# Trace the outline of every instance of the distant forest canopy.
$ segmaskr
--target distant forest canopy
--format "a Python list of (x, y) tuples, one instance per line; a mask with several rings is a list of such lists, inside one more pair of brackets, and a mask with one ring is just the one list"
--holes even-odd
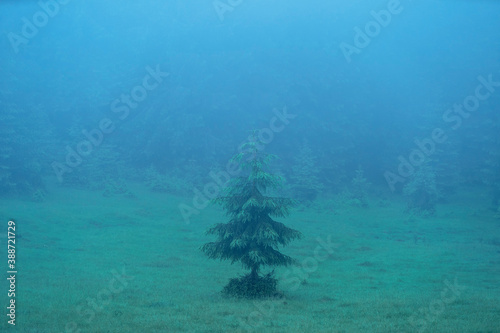
[[(143, 2), (120, 7), (89, 1), (69, 6), (37, 36), (15, 54), (6, 48), (0, 52), (0, 188), (3, 195), (28, 194), (41, 201), (48, 183), (100, 190), (106, 195), (127, 192), (126, 181), (145, 182), (152, 190), (191, 195), (193, 187), (207, 183), (211, 170), (221, 170), (253, 130), (261, 130), (265, 149), (281, 158), (272, 166), (287, 179), (286, 189), (305, 200), (314, 200), (319, 195), (339, 192), (349, 188), (364, 206), (366, 184), (412, 197), (414, 202), (431, 200), (435, 195), (418, 198), (420, 184), (430, 184), (428, 192), (451, 193), (463, 185), (484, 185), (492, 189), (493, 201), (500, 199), (500, 75), (495, 41), (498, 19), (495, 12), (484, 10), (484, 21), (468, 14), (470, 7), (483, 12), (473, 2), (454, 4), (458, 10), (445, 17), (439, 11), (405, 10), (406, 17), (348, 64), (338, 49), (339, 41), (353, 42), (353, 25), (365, 20), (372, 7), (361, 10), (350, 2), (314, 7), (302, 2), (294, 3), (285, 11), (270, 5), (262, 17), (262, 8), (239, 8), (221, 23), (212, 7), (177, 1), (174, 7)], [(16, 27), (28, 6), (0, 24), (5, 29)], [(285, 109), (295, 117), (272, 121)], [(431, 19), (443, 25), (438, 29), (421, 24)], [(339, 13), (339, 7), (357, 20), (355, 24)], [(469, 99), (477, 92), (482, 96), (480, 100)], [(132, 26), (128, 16), (136, 18)]]
[[(0, 90), (0, 99), (3, 103), (0, 124), (2, 131), (0, 151), (0, 184), (3, 193), (30, 193), (44, 190), (44, 181), (54, 181), (58, 175), (63, 185), (101, 189), (107, 187), (106, 183), (130, 180), (153, 182), (152, 188), (187, 194), (193, 186), (207, 182), (209, 171), (222, 169), (229, 158), (255, 129), (260, 130), (264, 149), (281, 157), (274, 167), (286, 177), (290, 186), (303, 187), (314, 177), (316, 184), (310, 186), (321, 192), (336, 192), (349, 185), (360, 167), (369, 182), (389, 188), (385, 174), (390, 171), (397, 178), (401, 160), (418, 162), (420, 155), (412, 155), (416, 148), (422, 152), (436, 176), (440, 191), (452, 191), (461, 184), (483, 184), (498, 188), (500, 169), (500, 135), (499, 108), (489, 101), (453, 130), (454, 123), (444, 121), (442, 116), (450, 106), (445, 104), (431, 104), (418, 110), (380, 110), (380, 105), (364, 105), (355, 101), (349, 104), (337, 104), (334, 98), (317, 99), (315, 86), (302, 87), (293, 99), (288, 96), (265, 98), (264, 102), (247, 99), (223, 90), (214, 97), (204, 89), (190, 89), (176, 86), (174, 77), (165, 78), (165, 87), (153, 92), (151, 97), (130, 113), (123, 121), (109, 109), (109, 99), (89, 96), (69, 104), (59, 97), (62, 108), (49, 108), (37, 102), (37, 96), (21, 99), (16, 93), (7, 89)], [(444, 141), (429, 143), (437, 127), (443, 130)], [(395, 181), (395, 191), (401, 191), (405, 183), (389, 178)], [(416, 164), (414, 172), (421, 167)]]

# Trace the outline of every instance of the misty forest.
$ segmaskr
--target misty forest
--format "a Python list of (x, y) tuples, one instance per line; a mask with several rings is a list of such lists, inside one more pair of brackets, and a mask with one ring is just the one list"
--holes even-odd
[[(500, 4), (493, 1), (272, 1), (164, 1), (118, 2), (45, 0), (29, 2), (3, 1), (0, 6), (0, 257), (16, 261), (16, 292), (8, 292), (13, 280), (0, 282), (4, 312), (0, 331), (16, 328), (26, 332), (500, 332), (500, 50)], [(7, 230), (9, 221), (16, 223), (15, 237)], [(8, 247), (8, 239), (15, 239), (15, 248)]]

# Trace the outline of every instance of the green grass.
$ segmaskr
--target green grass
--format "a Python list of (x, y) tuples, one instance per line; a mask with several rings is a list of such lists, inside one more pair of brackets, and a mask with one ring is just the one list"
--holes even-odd
[[(436, 215), (425, 220), (404, 215), (404, 203), (395, 198), (388, 206), (377, 206), (377, 198), (371, 198), (369, 209), (347, 207), (332, 199), (321, 200), (307, 208), (295, 210), (285, 224), (304, 233), (304, 238), (294, 242), (282, 251), (309, 266), (298, 267), (281, 280), (279, 288), (287, 296), (273, 300), (251, 300), (224, 298), (220, 292), (230, 279), (246, 273), (238, 264), (208, 260), (198, 248), (212, 238), (203, 235), (206, 228), (214, 223), (227, 221), (223, 212), (212, 206), (193, 217), (190, 224), (185, 224), (176, 206), (181, 202), (190, 203), (190, 199), (148, 192), (140, 187), (131, 186), (138, 199), (102, 197), (100, 193), (63, 189), (51, 192), (44, 203), (4, 199), (0, 201), (0, 216), (4, 224), (0, 229), (1, 257), (7, 260), (6, 245), (7, 220), (13, 216), (17, 222), (17, 314), (15, 332), (64, 332), (67, 323), (73, 323), (84, 332), (394, 332), (418, 332), (422, 326), (412, 326), (410, 321), (426, 326), (424, 332), (500, 332), (500, 223), (487, 208), (487, 196), (478, 191), (471, 191), (451, 199), (451, 203), (438, 206)], [(433, 313), (428, 308), (439, 306), (448, 281), (453, 284), (456, 278), (458, 285), (465, 287), (455, 299)], [(312, 260), (317, 255), (318, 237), (328, 238), (337, 245), (327, 260)], [(125, 286), (113, 281), (113, 270), (126, 273)], [(6, 307), (7, 280), (2, 279), (0, 289)], [(0, 331), (12, 330), (4, 313)], [(277, 277), (283, 276), (287, 270), (277, 269)], [(88, 304), (98, 298), (95, 307)]]

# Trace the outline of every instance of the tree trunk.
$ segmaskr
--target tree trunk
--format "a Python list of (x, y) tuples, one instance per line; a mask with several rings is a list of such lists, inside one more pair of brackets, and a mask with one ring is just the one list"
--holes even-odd
[(258, 278), (258, 271), (257, 267), (253, 267), (251, 271), (250, 276), (251, 280), (257, 280)]

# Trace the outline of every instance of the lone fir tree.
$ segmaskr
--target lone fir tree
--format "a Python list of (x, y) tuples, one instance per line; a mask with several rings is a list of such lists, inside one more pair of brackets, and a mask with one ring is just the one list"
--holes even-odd
[(265, 171), (269, 164), (276, 156), (259, 152), (257, 142), (248, 142), (243, 147), (243, 152), (233, 157), (233, 161), (240, 164), (245, 175), (230, 180), (222, 195), (215, 198), (214, 202), (222, 206), (229, 218), (228, 223), (219, 223), (207, 230), (207, 234), (217, 234), (217, 240), (204, 245), (201, 249), (212, 259), (231, 260), (231, 263), (240, 262), (251, 272), (239, 278), (233, 278), (224, 288), (223, 292), (228, 295), (251, 298), (270, 297), (277, 295), (277, 279), (271, 274), (261, 275), (261, 268), (265, 266), (269, 267), (286, 266), (296, 263), (294, 259), (279, 252), (279, 246), (286, 246), (289, 242), (302, 236), (299, 231), (289, 228), (282, 223), (273, 220), (273, 218), (282, 218), (289, 215), (289, 209), (295, 205), (295, 201), (287, 198), (269, 196), (270, 191), (281, 186), (283, 179), (279, 176), (271, 174)]

